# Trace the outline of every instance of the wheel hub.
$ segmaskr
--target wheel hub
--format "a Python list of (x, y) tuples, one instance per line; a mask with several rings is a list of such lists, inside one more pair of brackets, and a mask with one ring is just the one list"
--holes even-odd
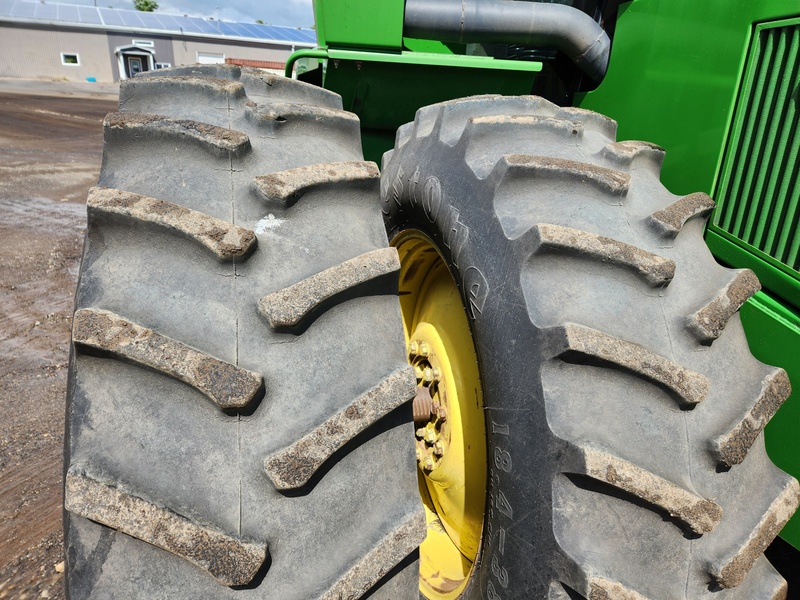
[(486, 486), (486, 437), (480, 381), (476, 355), (469, 325), (458, 288), (443, 258), (429, 238), (419, 231), (409, 230), (398, 235), (392, 242), (401, 258), (400, 299), (406, 333), (409, 363), (415, 368), (418, 387), (414, 401), (415, 445), (418, 466), (420, 494), (426, 509), (428, 528), (427, 536), (420, 549), (420, 592), (430, 600), (453, 600), (459, 597), (468, 583), (478, 552), (482, 533)]
[(430, 351), (427, 343), (414, 339), (409, 345), (409, 362), (414, 366), (417, 378), (418, 388), (413, 407), (417, 441), (416, 448), (417, 462), (424, 471), (431, 472), (438, 467), (446, 451), (449, 433), (446, 429), (447, 423), (446, 394), (441, 369), (436, 366), (437, 362), (436, 358)]

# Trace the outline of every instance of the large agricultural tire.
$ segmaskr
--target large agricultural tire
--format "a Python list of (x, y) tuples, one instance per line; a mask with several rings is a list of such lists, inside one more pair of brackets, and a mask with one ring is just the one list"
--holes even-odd
[(426, 530), (417, 492), (409, 404), (417, 383), (407, 362), (396, 294), (397, 252), (388, 246), (378, 201), (378, 166), (362, 161), (357, 117), (342, 110), (339, 96), (309, 85), (237, 67), (199, 66), (160, 71), (122, 83), (119, 112), (105, 117), (102, 173), (88, 200), (88, 230), (76, 302), (67, 414), (65, 521), (68, 596), (72, 598), (311, 599), (415, 597), (417, 586), (417, 548)]
[[(658, 181), (663, 150), (648, 143), (615, 141), (616, 122), (585, 110), (558, 107), (541, 99), (483, 96), (429, 106), (418, 111), (415, 121), (399, 129), (395, 149), (384, 156), (381, 192), (389, 236), (401, 255), (400, 292), (408, 332), (436, 310), (415, 300), (441, 261), (450, 271), (469, 319), (480, 374), (487, 441), (488, 483), (481, 543), (461, 598), (496, 600), (527, 599), (775, 599), (786, 597), (786, 584), (762, 554), (798, 505), (798, 482), (772, 465), (765, 452), (761, 430), (790, 392), (786, 372), (757, 362), (750, 354), (736, 310), (760, 286), (751, 271), (725, 269), (715, 262), (702, 241), (703, 224), (714, 203), (704, 194), (674, 197)], [(431, 577), (432, 598), (450, 598), (455, 584), (423, 566), (422, 578)], [(458, 402), (472, 403), (472, 390), (461, 391)], [(448, 526), (428, 519), (431, 534)], [(421, 546), (421, 563), (437, 562)], [(448, 353), (464, 355), (463, 345), (453, 344)]]

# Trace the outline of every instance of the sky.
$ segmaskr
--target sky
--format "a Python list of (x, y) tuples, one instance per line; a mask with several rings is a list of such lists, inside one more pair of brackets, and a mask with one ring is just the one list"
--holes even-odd
[[(157, 0), (159, 7), (155, 13), (173, 14), (240, 22), (251, 23), (260, 18), (265, 24), (310, 28), (314, 23), (313, 13), (311, 5), (312, 0)], [(125, 9), (133, 9), (133, 0), (43, 0), (49, 4), (74, 4)]]

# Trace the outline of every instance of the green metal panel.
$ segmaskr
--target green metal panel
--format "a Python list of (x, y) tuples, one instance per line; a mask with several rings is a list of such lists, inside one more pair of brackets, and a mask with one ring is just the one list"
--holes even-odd
[[(416, 110), (422, 106), (464, 96), (490, 92), (512, 95), (527, 93), (532, 85), (534, 77), (542, 68), (542, 63), (491, 59), (491, 57), (415, 52), (389, 53), (327, 49), (328, 65), (324, 86), (342, 95), (344, 108), (360, 116), (363, 128), (391, 130), (392, 137), (398, 126), (413, 120)], [(398, 90), (414, 90), (414, 94), (401, 94)]]
[(532, 73), (540, 72), (542, 68), (542, 63), (533, 61), (502, 60), (484, 56), (470, 56), (454, 54), (439, 54), (423, 52), (403, 52), (399, 53), (363, 52), (345, 50), (329, 49), (328, 54), (329, 59), (336, 60), (362, 61), (434, 67), (453, 67), (469, 69), (479, 69), (489, 71), (508, 71)]
[(756, 272), (763, 286), (775, 294), (796, 307), (800, 304), (800, 282), (795, 275), (787, 272), (788, 268), (754, 248), (747, 248), (740, 241), (729, 234), (716, 228), (709, 228), (706, 234), (706, 241), (713, 254), (722, 261), (738, 268), (749, 268)]
[(542, 63), (536, 62), (498, 60), (490, 57), (416, 52), (388, 53), (331, 49), (327, 50), (328, 60), (324, 86), (342, 95), (344, 108), (358, 115), (362, 124), (362, 140), (365, 157), (380, 163), (382, 154), (393, 147), (396, 129), (402, 124), (412, 121), (417, 110), (422, 106), (464, 96), (485, 93), (516, 95), (529, 93), (535, 76), (542, 69)]
[(636, 0), (622, 7), (616, 29), (607, 76), (599, 88), (576, 99), (576, 105), (603, 113), (619, 120), (619, 139), (639, 139), (655, 142), (668, 149), (661, 178), (672, 192), (682, 194), (698, 191), (713, 192), (726, 141), (754, 23), (800, 16), (800, 4), (795, 0), (724, 1), (676, 0)]
[[(789, 375), (793, 390), (800, 390), (800, 320), (796, 312), (779, 301), (760, 291), (744, 305), (740, 311), (742, 322), (749, 333), (748, 338), (750, 348), (756, 358), (768, 364), (779, 366), (785, 369)], [(797, 446), (798, 428), (800, 421), (800, 395), (796, 391), (778, 412), (779, 418), (774, 418), (767, 426), (765, 435), (768, 454), (773, 461), (784, 470), (797, 476), (800, 472), (800, 453)], [(780, 536), (797, 547), (800, 539), (800, 519), (796, 516), (785, 526)]]
[(422, 52), (442, 54), (466, 54), (466, 45), (460, 44), (445, 43), (434, 40), (425, 40), (403, 37), (403, 45), (406, 50), (417, 52)]
[(377, 3), (373, 0), (315, 0), (314, 7), (319, 47), (368, 48), (391, 49), (400, 50), (402, 45), (402, 35), (404, 11), (404, 0), (381, 0)]
[[(798, 118), (800, 114), (797, 95), (800, 84), (800, 19), (757, 25), (752, 41), (744, 81), (733, 122), (729, 144), (716, 194), (717, 206), (710, 230), (752, 253), (768, 265), (799, 281), (800, 251), (800, 178)], [(796, 302), (800, 294), (781, 295)]]

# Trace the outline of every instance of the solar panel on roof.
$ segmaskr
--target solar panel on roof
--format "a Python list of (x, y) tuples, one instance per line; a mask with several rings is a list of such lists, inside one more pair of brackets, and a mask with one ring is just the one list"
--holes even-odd
[(279, 27), (274, 27), (283, 37), (283, 39), (290, 41), (297, 41), (297, 30), (295, 29)]
[(57, 6), (58, 10), (58, 18), (60, 21), (73, 22), (80, 22), (80, 19), (77, 6), (60, 4)]
[(37, 4), (35, 11), (35, 18), (39, 19), (48, 20), (57, 20), (57, 9), (55, 5), (45, 4)]
[(235, 27), (235, 25), (231, 23), (218, 21), (217, 24), (219, 32), (224, 35), (237, 37), (241, 35)]
[(161, 25), (162, 28), (166, 30), (175, 31), (179, 30), (179, 26), (175, 20), (171, 15), (167, 15), (155, 14), (156, 17)]
[(156, 29), (162, 29), (163, 27), (155, 14), (150, 12), (141, 12), (136, 15), (143, 21), (145, 27)]
[(30, 18), (34, 17), (35, 7), (35, 3), (23, 2), (16, 2), (13, 6), (10, 12), (10, 16), (22, 18)]
[(307, 31), (299, 30), (294, 30), (293, 32), (292, 41), (295, 41), (299, 43), (314, 43), (316, 40), (316, 36), (312, 33), (311, 37)]
[(242, 23), (233, 23), (236, 29), (241, 32), (240, 37), (250, 38), (254, 38), (254, 32), (249, 29), (248, 24)]
[(148, 12), (142, 12), (137, 14), (143, 23), (145, 27), (150, 28), (157, 29), (161, 29), (163, 28), (157, 17), (153, 14)]
[(37, 1), (19, 0), (0, 0), (0, 17), (26, 19), (36, 19), (44, 21), (92, 25), (105, 25), (109, 27), (148, 29), (160, 32), (173, 31), (188, 34), (198, 33), (212, 36), (246, 38), (258, 40), (272, 40), (308, 44), (314, 44), (317, 38), (314, 31), (287, 27), (208, 20), (202, 18), (139, 12), (130, 10), (96, 7), (88, 5), (60, 4), (46, 3), (42, 0)]
[(260, 37), (258, 30), (252, 25), (248, 23), (238, 23), (239, 27), (247, 32), (247, 37), (256, 38)]
[(316, 39), (316, 33), (313, 31), (301, 30), (297, 30), (297, 43), (315, 44), (317, 40)]
[(210, 22), (202, 19), (196, 18), (191, 19), (202, 33), (214, 34), (218, 33), (215, 22)]
[(89, 7), (79, 6), (78, 9), (80, 20), (81, 23), (94, 24), (102, 24), (97, 9), (93, 7)]
[(280, 28), (273, 26), (263, 26), (262, 29), (264, 30), (266, 38), (274, 40), (282, 40), (287, 41), (290, 39)]
[(265, 39), (276, 39), (272, 32), (272, 26), (260, 25), (260, 24), (255, 26), (259, 32), (259, 37)]
[(173, 18), (181, 29), (185, 32), (196, 33), (201, 32), (201, 31), (194, 22), (194, 20), (188, 17), (177, 16)]
[(136, 12), (132, 11), (119, 11), (119, 14), (123, 22), (123, 24), (129, 27), (144, 27), (143, 23)]
[(104, 24), (112, 26), (123, 25), (123, 23), (118, 11), (112, 9), (104, 8), (98, 8), (98, 11)]

